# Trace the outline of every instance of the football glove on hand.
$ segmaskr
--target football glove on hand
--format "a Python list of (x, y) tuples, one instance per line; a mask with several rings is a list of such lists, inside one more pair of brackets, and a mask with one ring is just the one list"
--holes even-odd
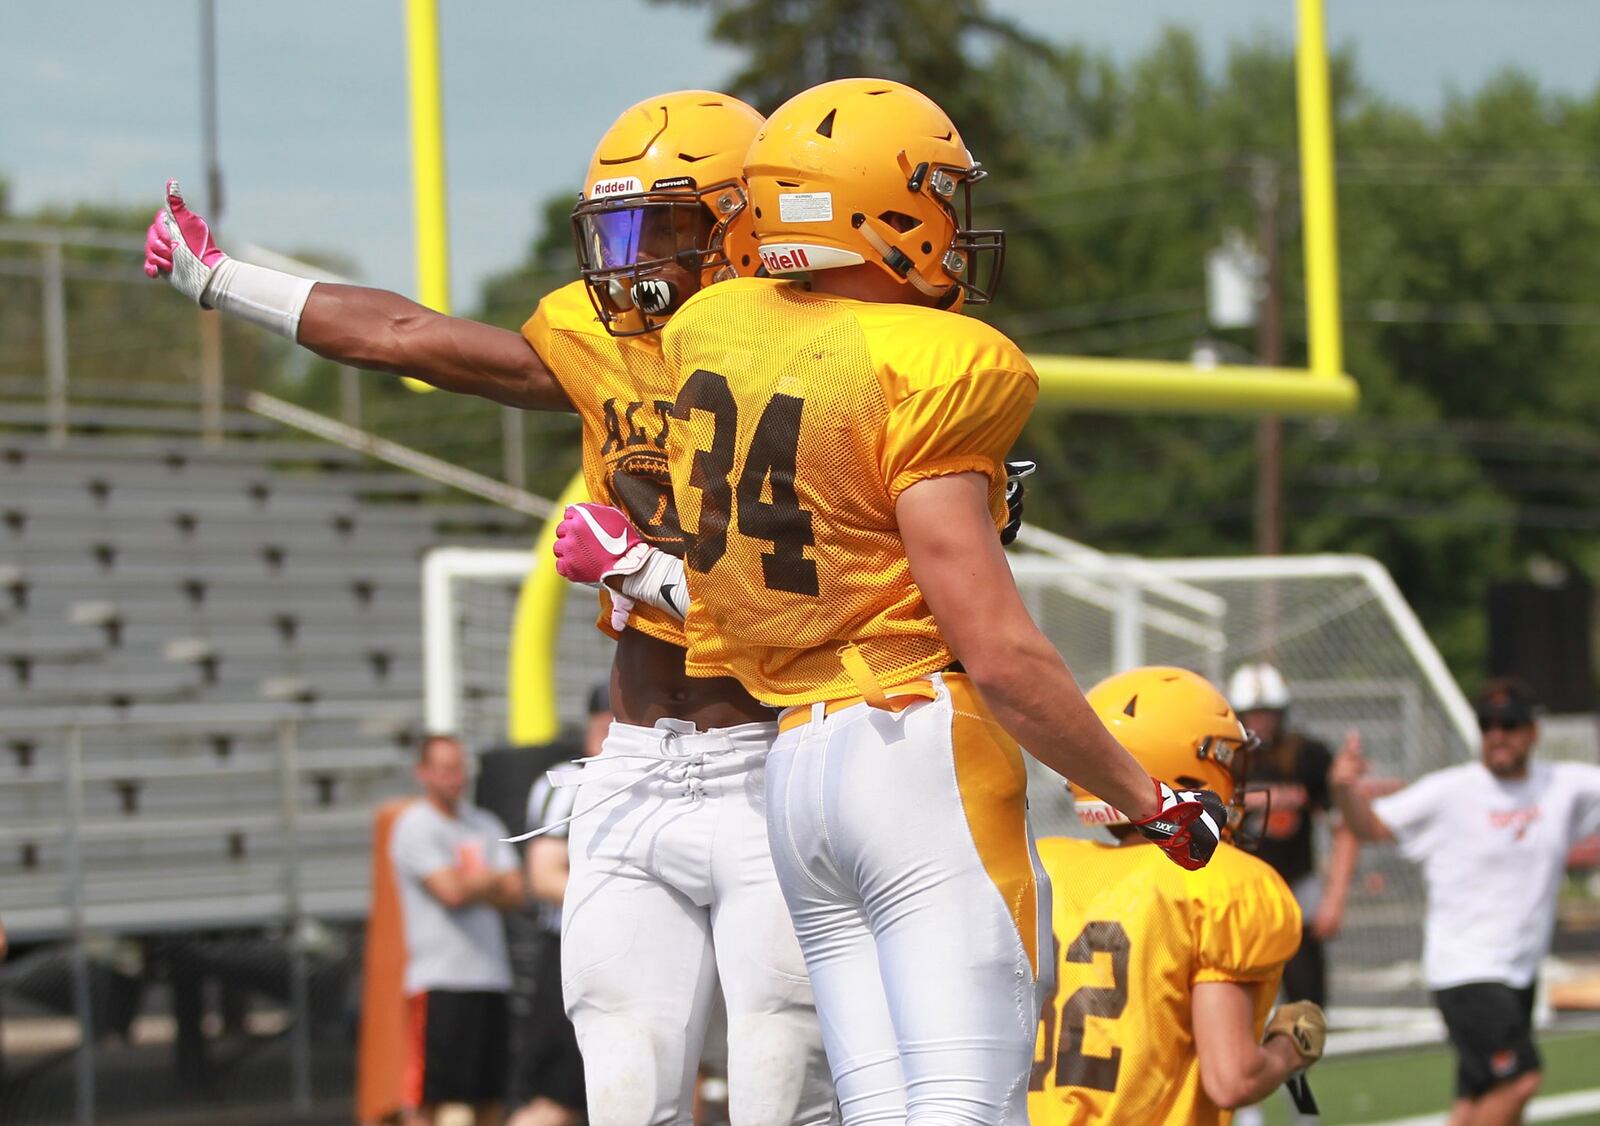
[(157, 212), (147, 232), (144, 271), (151, 278), (166, 276), (176, 289), (197, 303), (206, 304), (201, 298), (214, 273), (229, 258), (214, 244), (206, 220), (186, 207), (177, 180), (167, 180), (164, 208)]
[(1007, 482), (1005, 496), (1009, 518), (1000, 533), (1000, 543), (1007, 546), (1015, 540), (1022, 522), (1025, 488), (1022, 480), (1036, 471), (1037, 463), (1030, 460), (1015, 459), (1004, 462), (1007, 472)]
[(165, 277), (174, 288), (203, 307), (235, 316), (296, 342), (300, 317), (315, 284), (314, 280), (236, 260), (217, 249), (205, 220), (187, 208), (175, 179), (166, 184), (166, 201), (147, 231), (144, 271), (152, 278)]
[[(642, 566), (651, 547), (641, 539), (622, 513), (615, 508), (590, 502), (565, 507), (562, 521), (557, 526), (553, 549), (558, 574), (570, 581), (598, 588), (610, 577), (632, 574)], [(611, 600), (611, 626), (620, 632), (627, 624), (635, 602), (615, 590), (608, 588)]]
[(1227, 823), (1227, 810), (1220, 796), (1209, 790), (1174, 790), (1164, 782), (1155, 781), (1160, 802), (1159, 812), (1147, 819), (1132, 822), (1142, 834), (1162, 848), (1175, 863), (1188, 870), (1198, 870), (1207, 864), (1221, 840), (1222, 827)]
[[(624, 628), (636, 602), (641, 600), (681, 620), (685, 619), (689, 602), (682, 561), (646, 543), (618, 509), (590, 502), (568, 506), (557, 529), (553, 551), (558, 573), (571, 581), (597, 587), (605, 584), (612, 598), (612, 627), (619, 631)], [(605, 580), (619, 577), (620, 583), (614, 586)]]
[(1309, 1001), (1296, 1001), (1280, 1005), (1267, 1023), (1264, 1040), (1269, 1040), (1274, 1036), (1287, 1036), (1302, 1062), (1302, 1070), (1317, 1062), (1323, 1054), (1327, 1032), (1325, 1014), (1317, 1004)]

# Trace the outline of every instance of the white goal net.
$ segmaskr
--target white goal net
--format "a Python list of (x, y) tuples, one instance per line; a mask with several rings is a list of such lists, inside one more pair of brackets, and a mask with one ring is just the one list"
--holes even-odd
[[(1104, 556), (1079, 550), (1068, 559), (1033, 556), (1014, 557), (1013, 568), (1029, 608), (1085, 687), (1120, 669), (1142, 664), (1172, 664), (1199, 670), (1221, 686), (1232, 669), (1246, 662), (1268, 661), (1282, 670), (1291, 691), (1290, 726), (1337, 749), (1350, 729), (1359, 731), (1375, 778), (1402, 781), (1467, 758), (1477, 743), (1473, 713), (1417, 619), (1382, 566), (1369, 558), (1348, 556), (1156, 560)], [(1331, 1000), (1336, 1026), (1373, 1030), (1345, 1040), (1353, 1047), (1433, 1037), (1437, 1026), (1420, 973), (1423, 890), (1416, 868), (1390, 848), (1364, 849), (1341, 934), (1329, 945)], [(1031, 761), (1030, 803), (1039, 835), (1081, 835), (1068, 798), (1049, 772)]]
[[(1190, 667), (1220, 683), (1241, 663), (1268, 660), (1284, 672), (1294, 698), (1289, 720), (1293, 727), (1336, 748), (1350, 728), (1359, 730), (1376, 776), (1404, 780), (1468, 757), (1475, 742), (1473, 715), (1441, 659), (1385, 570), (1370, 558), (1346, 556), (1157, 560), (1109, 556), (1030, 530), (1025, 542), (1040, 554), (1013, 554), (1013, 570), (1031, 611), (1085, 687), (1122, 668), (1157, 663)], [(430, 555), (427, 597), (429, 726), (458, 731), (478, 747), (505, 741), (507, 647), (516, 597), (530, 559), (526, 552), (450, 549)], [(1333, 1004), (1343, 1025), (1432, 1027), (1419, 968), (1423, 892), (1414, 868), (1389, 849), (1365, 849), (1342, 935), (1330, 946)], [(564, 601), (556, 664), (562, 722), (580, 723), (588, 689), (607, 676), (613, 644), (594, 628), (594, 596), (574, 589)], [(1081, 835), (1064, 784), (1033, 762), (1030, 802), (1038, 835)]]

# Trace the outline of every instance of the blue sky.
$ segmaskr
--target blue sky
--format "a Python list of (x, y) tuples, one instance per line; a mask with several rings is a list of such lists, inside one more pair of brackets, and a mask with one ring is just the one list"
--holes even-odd
[[(228, 195), (223, 234), (287, 251), (312, 247), (336, 251), (358, 265), (364, 281), (413, 291), (401, 0), (221, 0), (218, 6), (221, 146)], [(470, 308), (483, 278), (518, 261), (534, 232), (536, 204), (553, 192), (575, 189), (595, 139), (623, 107), (662, 89), (716, 85), (735, 68), (735, 56), (705, 43), (706, 16), (695, 10), (635, 0), (441, 0), (455, 302)], [(79, 200), (157, 204), (164, 176), (175, 173), (201, 194), (196, 4), (135, 4), (122, 0), (75, 0), (56, 4), (7, 4), (0, 48), (0, 168), (20, 209)], [(1428, 113), (1453, 89), (1470, 89), (1498, 69), (1519, 65), (1557, 92), (1588, 93), (1600, 80), (1600, 3), (1593, 0), (1329, 0), (1329, 38), (1355, 50), (1365, 81), (1385, 96)], [(1263, 34), (1292, 37), (1294, 0), (991, 0), (991, 8), (1050, 38), (1076, 41), (1126, 57), (1145, 49), (1166, 22), (1193, 26), (1213, 59), (1232, 41)]]

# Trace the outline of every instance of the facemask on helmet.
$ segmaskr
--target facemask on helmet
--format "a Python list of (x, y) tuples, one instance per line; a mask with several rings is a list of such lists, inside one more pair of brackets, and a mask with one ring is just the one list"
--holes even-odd
[(586, 176), (583, 195), (573, 212), (572, 223), (580, 270), (599, 318), (613, 335), (630, 336), (656, 331), (691, 294), (713, 282), (755, 271), (757, 265), (742, 174), (742, 158), (762, 120), (755, 110), (734, 98), (706, 91), (684, 91), (644, 101), (626, 111), (603, 137)]

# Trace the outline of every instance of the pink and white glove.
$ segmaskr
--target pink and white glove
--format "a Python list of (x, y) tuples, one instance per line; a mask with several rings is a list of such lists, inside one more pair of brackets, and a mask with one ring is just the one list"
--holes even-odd
[[(568, 506), (557, 528), (553, 549), (558, 573), (570, 581), (595, 586), (605, 585), (612, 595), (612, 627), (619, 631), (626, 625), (636, 601), (643, 601), (682, 621), (688, 613), (688, 595), (682, 560), (657, 549), (643, 540), (619, 509), (591, 502)], [(611, 578), (622, 579), (616, 587), (606, 581)]]
[[(553, 549), (557, 572), (569, 581), (596, 587), (602, 586), (609, 577), (631, 575), (639, 569), (652, 549), (635, 531), (622, 512), (615, 508), (591, 502), (566, 506), (562, 520), (557, 526)], [(619, 631), (625, 627), (635, 601), (608, 587), (611, 598), (612, 627)]]
[(205, 219), (187, 208), (177, 181), (169, 178), (166, 185), (166, 204), (156, 215), (147, 231), (144, 271), (151, 278), (166, 276), (174, 287), (192, 300), (204, 305), (203, 295), (214, 273), (229, 258), (215, 245)]
[(316, 282), (311, 279), (243, 262), (225, 255), (215, 244), (205, 220), (187, 208), (176, 180), (167, 180), (165, 206), (157, 212), (147, 232), (144, 269), (150, 278), (166, 278), (179, 292), (204, 307), (238, 317), (296, 342), (301, 313)]

